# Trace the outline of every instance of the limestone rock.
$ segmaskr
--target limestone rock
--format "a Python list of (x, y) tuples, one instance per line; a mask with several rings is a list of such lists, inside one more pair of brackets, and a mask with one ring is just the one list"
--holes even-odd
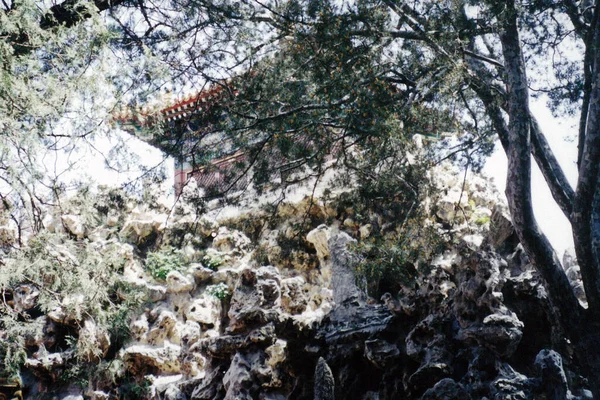
[(68, 232), (75, 236), (79, 239), (85, 238), (85, 228), (82, 221), (80, 216), (69, 214), (61, 216), (61, 220)]
[(364, 345), (365, 347), (365, 357), (375, 366), (382, 369), (396, 360), (400, 356), (400, 351), (397, 346), (383, 340), (377, 339), (365, 341)]
[(341, 304), (345, 301), (357, 300), (362, 301), (366, 300), (366, 295), (356, 284), (356, 279), (352, 267), (357, 261), (347, 248), (349, 243), (357, 242), (344, 232), (340, 232), (330, 238), (328, 242), (331, 256), (332, 272), (332, 277), (331, 284), (333, 291), (333, 299), (336, 304)]
[(269, 311), (275, 307), (279, 306), (281, 300), (280, 281), (279, 274), (274, 267), (262, 267), (256, 270), (249, 268), (243, 270), (234, 290), (228, 315), (230, 319), (230, 324), (229, 328), (234, 332), (238, 331), (261, 321), (266, 322), (270, 318), (268, 315), (279, 313), (275, 310)]
[(211, 295), (205, 293), (192, 301), (185, 313), (185, 316), (188, 321), (193, 321), (205, 325), (216, 327), (220, 326), (221, 308), (221, 303), (219, 299)]
[(360, 238), (362, 239), (366, 239), (367, 238), (371, 235), (372, 229), (373, 229), (372, 224), (366, 224), (362, 226), (359, 229)]
[(537, 367), (541, 380), (543, 389), (548, 399), (555, 400), (572, 399), (574, 398), (568, 388), (567, 379), (563, 366), (562, 357), (555, 350), (544, 349), (537, 354), (535, 361), (535, 366)]
[(241, 232), (236, 230), (230, 230), (225, 227), (220, 227), (218, 232), (213, 241), (213, 247), (221, 252), (226, 253), (236, 252), (240, 254), (247, 251), (251, 243), (250, 239)]
[(406, 345), (406, 354), (421, 363), (419, 367), (409, 378), (409, 384), (416, 390), (423, 390), (432, 386), (438, 381), (451, 375), (454, 356), (449, 350), (449, 341), (443, 333), (445, 327), (448, 323), (447, 319), (438, 315), (431, 314), (417, 324), (413, 330), (408, 334), (405, 341)]
[(303, 312), (306, 310), (308, 302), (308, 297), (304, 290), (305, 280), (302, 276), (296, 276), (296, 277), (284, 279), (281, 282), (281, 304), (283, 309), (291, 314), (298, 314)]
[(14, 307), (15, 311), (20, 312), (26, 311), (31, 309), (37, 305), (37, 300), (39, 296), (40, 292), (35, 286), (28, 284), (23, 284), (16, 287), (13, 291), (13, 297)]
[(267, 348), (276, 343), (275, 326), (271, 323), (252, 330), (248, 334), (230, 335), (223, 335), (202, 339), (189, 349), (192, 351), (199, 351), (203, 354), (215, 358), (228, 358), (234, 353), (251, 346), (256, 347)]
[(136, 207), (131, 213), (129, 217), (125, 222), (123, 227), (120, 232), (122, 236), (138, 243), (141, 242), (153, 233), (159, 232), (164, 229), (164, 221), (166, 220), (166, 216), (160, 215), (154, 212), (143, 212)]
[[(144, 280), (145, 273), (144, 269), (140, 260), (134, 259), (127, 259), (124, 264), (123, 276), (125, 280), (132, 282), (140, 281)], [(140, 284), (144, 284), (140, 282)]]
[(166, 374), (172, 374), (179, 373), (181, 368), (179, 359), (181, 352), (181, 347), (168, 343), (163, 347), (157, 347), (146, 345), (134, 345), (127, 348), (123, 351), (123, 358), (128, 370), (134, 375), (139, 375), (154, 371)]
[(516, 371), (508, 363), (500, 363), (497, 367), (498, 371), (498, 375), (494, 381), (490, 384), (491, 388), (490, 393), (494, 400), (510, 399), (521, 400), (528, 400), (534, 398), (533, 381), (524, 375)]
[(99, 390), (95, 390), (89, 394), (90, 399), (93, 400), (108, 400), (110, 396), (109, 394)]
[(212, 275), (212, 282), (216, 284), (223, 283), (232, 288), (238, 280), (241, 272), (240, 268), (229, 268), (221, 268)]
[(202, 264), (198, 263), (191, 263), (188, 269), (188, 273), (194, 276), (197, 284), (203, 283), (211, 279), (214, 273), (214, 271), (208, 268), (205, 268)]
[(253, 397), (249, 389), (253, 386), (253, 378), (251, 372), (252, 369), (251, 362), (255, 360), (249, 360), (241, 355), (240, 353), (236, 353), (232, 360), (229, 368), (223, 378), (223, 382), (226, 392), (224, 400), (252, 400)]
[(168, 310), (162, 310), (159, 315), (155, 322), (151, 327), (147, 335), (147, 339), (148, 343), (153, 344), (161, 344), (172, 335), (172, 330), (176, 325), (177, 319), (174, 313)]
[(451, 224), (456, 221), (460, 223), (464, 222), (464, 216), (460, 211), (460, 207), (464, 208), (468, 206), (469, 199), (468, 198), (468, 193), (457, 187), (453, 187), (441, 198), (436, 203), (436, 209), (437, 207), (436, 216), (444, 223)]
[(187, 399), (186, 395), (174, 384), (170, 384), (164, 392), (163, 397), (164, 400), (187, 400)]
[(312, 230), (307, 234), (306, 239), (309, 243), (313, 244), (317, 252), (318, 260), (326, 260), (329, 256), (329, 246), (328, 241), (330, 234), (330, 229), (325, 225), (319, 225), (318, 227)]
[(184, 348), (186, 349), (198, 341), (201, 337), (201, 327), (199, 323), (188, 319), (185, 323), (181, 328), (180, 337)]
[(514, 231), (511, 218), (505, 206), (497, 204), (493, 209), (490, 224), (490, 230), (486, 239), (491, 246), (498, 249), (507, 239), (513, 235)]
[(61, 306), (59, 306), (54, 309), (47, 314), (48, 318), (60, 324), (73, 324), (78, 319), (73, 310), (84, 309), (86, 300), (85, 296), (81, 294), (77, 295), (69, 296), (64, 298), (61, 303)]
[(435, 386), (429, 389), (425, 392), (421, 398), (421, 400), (468, 400), (472, 398), (466, 390), (465, 390), (464, 386), (456, 382), (450, 378), (444, 378), (435, 384)]
[(266, 361), (267, 365), (273, 369), (282, 364), (286, 361), (287, 357), (286, 353), (287, 347), (287, 343), (285, 340), (277, 339), (275, 343), (265, 349), (265, 353), (267, 354), (268, 358)]
[(314, 386), (314, 400), (335, 400), (335, 381), (331, 370), (324, 359), (321, 356), (318, 361), (315, 369)]
[(139, 318), (131, 323), (130, 327), (130, 331), (132, 338), (139, 342), (143, 343), (147, 343), (147, 336), (150, 328), (148, 320), (146, 314), (142, 314)]
[(166, 299), (167, 295), (167, 288), (164, 286), (147, 283), (144, 285), (148, 291), (149, 299), (150, 301), (154, 302), (158, 302)]
[(168, 273), (166, 278), (167, 286), (167, 292), (172, 293), (176, 293), (189, 292), (194, 289), (194, 280), (189, 279), (178, 271), (172, 271)]
[(197, 352), (189, 352), (185, 351), (183, 355), (181, 362), (181, 371), (184, 377), (187, 379), (198, 377), (204, 376), (205, 368), (207, 363), (206, 358)]

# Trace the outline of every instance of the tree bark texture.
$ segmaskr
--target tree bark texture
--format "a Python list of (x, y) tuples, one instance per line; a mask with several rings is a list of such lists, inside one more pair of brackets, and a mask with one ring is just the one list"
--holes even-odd
[(573, 205), (572, 226), (578, 263), (580, 267), (587, 299), (589, 304), (589, 313), (592, 318), (600, 318), (600, 271), (598, 267), (600, 263), (600, 258), (597, 250), (600, 246), (600, 230), (592, 228), (600, 219), (600, 201), (596, 200), (600, 195), (598, 182), (599, 176), (600, 148), (600, 25), (596, 15), (593, 26), (594, 34), (593, 39), (589, 44), (592, 48), (586, 50), (590, 52), (590, 58), (592, 70), (592, 78), (589, 100), (583, 149), (580, 160), (578, 181)]
[(508, 171), (506, 193), (515, 230), (533, 264), (541, 273), (549, 287), (550, 300), (558, 312), (565, 329), (571, 329), (578, 324), (580, 307), (561, 265), (547, 238), (540, 230), (534, 216), (531, 197), (531, 131), (532, 123), (528, 103), (529, 99), (526, 70), (521, 48), (517, 20), (517, 12), (514, 2), (510, 0), (506, 2), (503, 30), (500, 36), (505, 64), (509, 118), (507, 155), (508, 161)]

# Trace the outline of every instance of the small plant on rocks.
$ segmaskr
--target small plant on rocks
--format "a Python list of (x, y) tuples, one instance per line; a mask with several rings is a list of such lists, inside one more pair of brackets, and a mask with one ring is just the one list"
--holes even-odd
[(202, 261), (203, 265), (207, 268), (212, 270), (215, 271), (223, 264), (224, 260), (220, 255), (214, 254), (207, 254), (203, 256)]
[(148, 254), (145, 264), (148, 271), (156, 280), (165, 280), (168, 274), (172, 271), (183, 271), (186, 266), (183, 255), (180, 251), (172, 247), (165, 247), (157, 251)]
[(231, 293), (227, 285), (226, 284), (221, 282), (217, 284), (208, 286), (206, 290), (207, 293), (221, 300), (225, 299), (231, 295)]

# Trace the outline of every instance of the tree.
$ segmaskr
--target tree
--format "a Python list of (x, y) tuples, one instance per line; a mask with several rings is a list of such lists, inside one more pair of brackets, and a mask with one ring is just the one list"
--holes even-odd
[[(404, 2), (389, 0), (373, 2), (359, 1), (341, 4), (327, 1), (245, 2), (241, 5), (220, 3), (217, 16), (211, 14), (223, 29), (222, 41), (240, 39), (225, 27), (229, 21), (239, 21), (242, 27), (255, 26), (269, 41), (250, 39), (247, 46), (227, 59), (232, 69), (206, 68), (192, 45), (177, 56), (182, 80), (190, 80), (185, 71), (199, 72), (216, 85), (222, 84), (210, 72), (237, 74), (249, 71), (241, 81), (222, 86), (229, 100), (221, 101), (210, 131), (224, 133), (238, 146), (248, 145), (249, 132), (262, 132), (251, 153), (275, 148), (291, 159), (322, 166), (326, 149), (347, 149), (346, 143), (358, 143), (368, 150), (391, 121), (404, 121), (400, 136), (406, 138), (435, 124), (435, 129), (464, 133), (455, 154), (464, 154), (468, 160), (489, 150), (490, 133), (495, 132), (508, 156), (508, 174), (506, 194), (515, 230), (531, 261), (545, 279), (554, 308), (581, 364), (587, 371), (594, 394), (600, 398), (600, 365), (598, 317), (600, 310), (600, 186), (598, 182), (600, 154), (599, 114), (600, 78), (600, 28), (598, 3), (582, 6), (573, 1), (489, 1), (484, 3), (465, 1)], [(588, 304), (587, 308), (581, 306), (574, 295), (559, 260), (534, 218), (530, 191), (532, 155), (541, 170), (555, 200), (572, 224), (578, 262), (581, 268)], [(531, 96), (547, 94), (556, 113), (579, 113), (578, 187), (572, 189), (528, 106)], [(183, 140), (202, 144), (202, 138), (191, 135)], [(553, 77), (547, 80), (539, 79), (541, 70)], [(250, 161), (260, 160), (257, 154)]]

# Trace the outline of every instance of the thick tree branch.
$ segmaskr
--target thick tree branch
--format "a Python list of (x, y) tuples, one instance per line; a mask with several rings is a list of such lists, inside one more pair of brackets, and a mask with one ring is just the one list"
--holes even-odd
[(564, 0), (562, 3), (565, 11), (574, 27), (577, 34), (583, 39), (586, 35), (587, 31), (587, 27), (584, 22), (581, 16), (578, 5), (574, 0)]
[(600, 259), (596, 258), (593, 250), (594, 244), (598, 243), (600, 232), (592, 230), (592, 219), (597, 219), (600, 211), (594, 207), (594, 196), (600, 195), (598, 182), (600, 158), (600, 50), (596, 47), (600, 40), (600, 26), (597, 12), (593, 24), (593, 39), (589, 48), (592, 68), (592, 78), (586, 124), (584, 145), (579, 168), (579, 174), (573, 209), (573, 232), (577, 257), (581, 272), (587, 297), (590, 304), (590, 309), (595, 315), (600, 314), (600, 273), (599, 269)]
[[(65, 0), (65, 1), (50, 8), (48, 13), (42, 18), (40, 25), (42, 29), (49, 29), (58, 26), (63, 25), (67, 27), (71, 27), (82, 21), (91, 17), (92, 16), (90, 7), (92, 6), (92, 2), (86, 4), (78, 0)], [(93, 0), (93, 6), (100, 12), (104, 11), (121, 4), (127, 0)]]
[(561, 321), (565, 327), (576, 326), (579, 320), (580, 307), (559, 261), (548, 240), (538, 227), (533, 211), (531, 196), (531, 143), (530, 136), (531, 122), (528, 102), (529, 98), (525, 63), (521, 49), (519, 32), (517, 24), (517, 12), (514, 1), (508, 0), (506, 4), (503, 27), (500, 37), (504, 59), (508, 92), (508, 111), (510, 119), (508, 128), (508, 171), (506, 193), (515, 231), (535, 267), (540, 271), (550, 288), (549, 292), (553, 306), (558, 310)]
[(493, 65), (501, 69), (504, 69), (504, 65), (498, 61), (494, 59), (481, 55), (469, 50), (465, 49), (463, 49), (463, 53), (466, 55)]
[(586, 130), (587, 130), (587, 122), (591, 92), (592, 90), (592, 69), (594, 42), (594, 31), (588, 31), (584, 39), (585, 45), (585, 52), (583, 64), (584, 78), (583, 97), (580, 117), (578, 137), (578, 150), (577, 165), (580, 169), (584, 150)]

